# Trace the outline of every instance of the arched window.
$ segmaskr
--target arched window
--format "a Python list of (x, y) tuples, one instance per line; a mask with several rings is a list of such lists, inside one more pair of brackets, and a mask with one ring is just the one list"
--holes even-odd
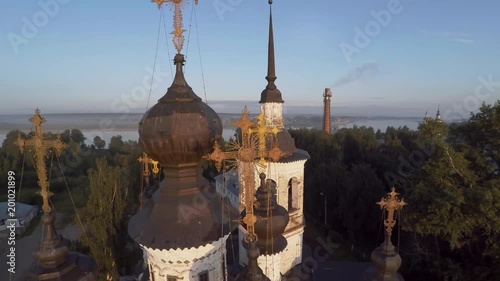
[(298, 179), (294, 177), (289, 180), (288, 185), (288, 211), (291, 212), (299, 209), (298, 200)]

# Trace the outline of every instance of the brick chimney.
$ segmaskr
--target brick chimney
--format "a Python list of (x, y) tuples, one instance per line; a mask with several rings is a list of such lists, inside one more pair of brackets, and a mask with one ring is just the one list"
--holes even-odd
[(325, 88), (324, 99), (324, 111), (323, 130), (328, 134), (330, 134), (331, 130), (331, 98), (332, 96), (330, 88)]

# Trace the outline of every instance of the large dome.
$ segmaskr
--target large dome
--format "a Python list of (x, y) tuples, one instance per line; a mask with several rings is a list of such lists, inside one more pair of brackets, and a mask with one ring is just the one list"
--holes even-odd
[(176, 67), (176, 74), (173, 83), (168, 89), (165, 95), (160, 99), (156, 105), (146, 112), (139, 125), (139, 143), (144, 151), (154, 159), (158, 161), (163, 165), (175, 165), (188, 163), (199, 162), (202, 156), (210, 152), (216, 139), (220, 138), (222, 131), (222, 125), (219, 117), (214, 110), (206, 104), (202, 102), (201, 98), (196, 95), (186, 81), (183, 74), (184, 56), (178, 53), (173, 60)]

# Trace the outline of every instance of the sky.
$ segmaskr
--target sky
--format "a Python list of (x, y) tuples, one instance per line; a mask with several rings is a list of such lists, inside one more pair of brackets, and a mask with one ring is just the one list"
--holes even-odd
[[(332, 87), (332, 114), (403, 116), (423, 116), (427, 109), (433, 115), (439, 106), (448, 116), (467, 117), (470, 111), (477, 111), (481, 102), (491, 103), (500, 98), (500, 2), (491, 0), (308, 0), (274, 0), (273, 13), (276, 59), (277, 84), (285, 101), (285, 113), (321, 113), (324, 88)], [(45, 113), (143, 112), (164, 95), (172, 80), (172, 60), (175, 52), (172, 41), (173, 12), (169, 5), (160, 9), (148, 0), (85, 0), (46, 0), (30, 1), (4, 0), (0, 4), (0, 114), (32, 113), (37, 106)], [(183, 20), (186, 40), (182, 52), (186, 57), (185, 77), (194, 91), (218, 112), (239, 112), (244, 104), (255, 107), (266, 84), (269, 6), (266, 0), (200, 0), (193, 10), (192, 0), (184, 0), (188, 3), (183, 9)]]

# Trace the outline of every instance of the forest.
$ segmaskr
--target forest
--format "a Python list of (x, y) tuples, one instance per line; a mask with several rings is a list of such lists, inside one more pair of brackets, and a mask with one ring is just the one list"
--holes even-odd
[(449, 125), (433, 120), (423, 121), (416, 132), (405, 128), (389, 128), (383, 132), (364, 127), (340, 130), (331, 135), (311, 130), (293, 130), (289, 132), (295, 140), (296, 146), (309, 152), (312, 158), (306, 162), (304, 185), (304, 209), (309, 218), (324, 218), (324, 213), (322, 193), (327, 197), (327, 227), (332, 236), (341, 241), (346, 241), (356, 249), (361, 260), (384, 240), (380, 232), (382, 210), (375, 204), (393, 185), (408, 204), (400, 213), (400, 228), (393, 233), (393, 242), (398, 248), (404, 262), (400, 270), (406, 280), (500, 280), (500, 100), (493, 105), (483, 104), (478, 113), (472, 114), (467, 122)]
[[(320, 202), (327, 202), (327, 223), (324, 227), (329, 236), (341, 243), (352, 245), (359, 261), (368, 260), (371, 251), (382, 242), (381, 227), (382, 212), (376, 204), (393, 186), (408, 203), (398, 216), (399, 220), (393, 235), (393, 241), (404, 261), (400, 271), (406, 280), (499, 280), (500, 273), (500, 100), (493, 104), (485, 104), (465, 122), (449, 124), (429, 119), (423, 122), (415, 132), (405, 127), (396, 128), (388, 127), (385, 132), (364, 127), (341, 129), (329, 135), (321, 131), (303, 129), (289, 130), (298, 147), (309, 152), (311, 159), (306, 162), (304, 184), (304, 211), (309, 225), (324, 224), (325, 208)], [(81, 130), (73, 129), (62, 132), (61, 139), (69, 145), (60, 156), (50, 154), (47, 160), (51, 190), (55, 195), (51, 198), (55, 211), (67, 216), (67, 220), (84, 227), (86, 234), (72, 244), (74, 248), (97, 259), (103, 280), (132, 273), (142, 257), (141, 251), (127, 235), (127, 222), (140, 207), (139, 196), (144, 186), (138, 159), (142, 152), (136, 141), (123, 141), (121, 136), (112, 137), (108, 144), (97, 136), (89, 146)], [(19, 201), (30, 204), (41, 204), (32, 157), (29, 153), (22, 154), (14, 143), (19, 133), (26, 138), (27, 134), (15, 130), (9, 132), (0, 149), (0, 174), (5, 175), (10, 169), (23, 176), (22, 191), (18, 196)], [(1, 201), (6, 193), (6, 180), (0, 183)], [(47, 138), (54, 138), (53, 133), (47, 133)]]

